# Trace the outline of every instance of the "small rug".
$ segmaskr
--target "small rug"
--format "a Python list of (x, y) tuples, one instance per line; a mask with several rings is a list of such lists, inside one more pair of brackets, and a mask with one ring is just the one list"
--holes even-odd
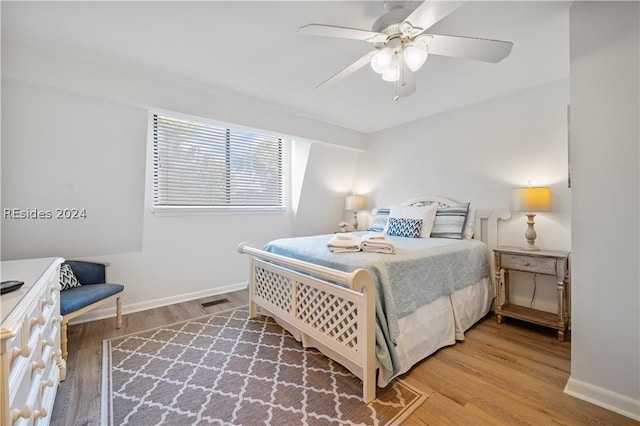
[(249, 320), (247, 307), (243, 307), (104, 341), (103, 348), (103, 384), (102, 423), (120, 425), (183, 425), (206, 424), (241, 425), (354, 425), (359, 424), (388, 425), (400, 423), (426, 399), (425, 395), (400, 380), (395, 380), (385, 388), (377, 390), (377, 399), (368, 404), (362, 402), (362, 382), (340, 365), (313, 349), (306, 349), (268, 316)]

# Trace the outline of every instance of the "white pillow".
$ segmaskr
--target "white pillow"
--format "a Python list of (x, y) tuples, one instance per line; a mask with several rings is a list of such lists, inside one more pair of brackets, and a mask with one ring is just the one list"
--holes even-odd
[(475, 231), (475, 224), (476, 208), (470, 205), (466, 223), (465, 228), (463, 232), (463, 239), (472, 239)]
[[(422, 225), (420, 235), (421, 238), (429, 238), (437, 210), (437, 203), (431, 204), (433, 205), (423, 207), (407, 206), (393, 206), (390, 208), (389, 217), (404, 219), (422, 219)], [(388, 222), (385, 228), (385, 234), (388, 228)]]

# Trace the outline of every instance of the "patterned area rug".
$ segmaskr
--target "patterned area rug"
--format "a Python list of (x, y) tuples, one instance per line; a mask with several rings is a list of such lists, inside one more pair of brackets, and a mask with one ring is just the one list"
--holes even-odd
[(244, 307), (138, 333), (104, 341), (102, 424), (150, 425), (155, 424), (180, 425), (207, 424), (242, 425), (303, 425), (364, 424), (381, 425), (398, 424), (425, 400), (426, 396), (398, 379), (378, 392), (377, 399), (368, 405), (361, 402), (362, 382), (341, 366), (312, 349), (306, 349), (269, 317), (248, 318), (248, 309)]

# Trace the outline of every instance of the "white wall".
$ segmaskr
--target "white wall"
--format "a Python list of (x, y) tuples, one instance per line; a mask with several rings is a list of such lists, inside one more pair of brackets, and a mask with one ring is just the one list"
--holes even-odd
[[(74, 256), (104, 254), (138, 251), (142, 246), (146, 125), (146, 114), (139, 109), (37, 88), (20, 84), (2, 84), (2, 252), (6, 258), (45, 257), (59, 251)], [(52, 219), (16, 219), (12, 211), (7, 214), (6, 209), (19, 209), (25, 212), (51, 212)], [(84, 210), (87, 218), (57, 219), (57, 209), (64, 208)]]
[[(462, 202), (469, 201), (479, 209), (509, 209), (510, 191), (513, 187), (526, 186), (529, 180), (535, 185), (551, 187), (553, 211), (536, 215), (537, 245), (542, 248), (570, 251), (570, 191), (567, 184), (567, 130), (568, 80), (563, 80), (478, 104), (440, 114), (370, 135), (367, 141), (367, 150), (362, 156), (354, 186), (357, 191), (367, 195), (369, 207), (380, 207), (398, 203), (420, 195), (440, 195)], [(524, 214), (514, 213), (511, 220), (500, 225), (499, 244), (521, 246), (525, 244), (526, 218)], [(534, 307), (551, 312), (557, 311), (554, 277), (539, 276)], [(512, 299), (514, 303), (529, 305), (533, 292), (533, 283), (531, 274), (513, 274)]]
[(571, 376), (565, 392), (640, 420), (640, 284), (639, 261), (640, 219), (639, 130), (640, 107), (639, 32), (640, 10), (638, 2), (581, 2), (573, 5), (570, 12), (571, 52), (571, 151), (573, 187), (572, 192), (573, 298), (572, 361)]
[[(2, 208), (38, 209), (48, 211), (61, 207), (86, 208), (87, 220), (19, 220), (2, 217), (2, 260), (49, 256), (110, 262), (109, 280), (127, 285), (122, 304), (127, 312), (242, 288), (248, 277), (247, 259), (235, 251), (240, 242), (247, 241), (259, 246), (275, 238), (297, 235), (334, 231), (344, 211), (344, 196), (350, 188), (356, 164), (364, 143), (364, 136), (356, 132), (286, 113), (226, 94), (188, 86), (152, 75), (145, 75), (70, 56), (64, 57), (26, 47), (2, 44)], [(152, 214), (150, 210), (151, 189), (147, 142), (148, 108), (159, 108), (283, 134), (311, 145), (300, 175), (305, 179), (296, 183), (299, 199), (296, 211), (254, 214), (223, 213), (188, 216)], [(109, 314), (113, 309), (109, 308), (83, 316), (80, 320), (88, 320)]]
[(351, 191), (355, 175), (357, 163), (362, 151), (350, 149), (346, 149), (324, 144), (317, 143), (311, 145), (310, 160), (305, 170), (304, 181), (305, 185), (300, 197), (300, 202), (293, 226), (293, 236), (311, 235), (337, 231), (339, 222), (343, 219), (345, 203), (345, 195)]

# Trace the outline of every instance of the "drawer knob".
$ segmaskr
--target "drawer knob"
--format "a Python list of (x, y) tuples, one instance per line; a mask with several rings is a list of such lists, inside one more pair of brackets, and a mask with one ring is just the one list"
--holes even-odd
[(37, 362), (32, 362), (31, 366), (32, 372), (32, 373), (39, 369), (44, 369), (46, 365), (45, 364), (44, 360), (40, 360)]
[(34, 420), (37, 420), (38, 418), (42, 418), (46, 417), (48, 413), (46, 407), (45, 409), (44, 407), (39, 410), (34, 411), (33, 416), (34, 414)]
[(43, 326), (45, 324), (45, 320), (44, 316), (41, 315), (37, 318), (32, 318), (31, 321), (31, 328), (32, 328), (37, 325)]
[(524, 266), (529, 266), (529, 262), (527, 261), (525, 261)]
[(16, 348), (12, 348), (11, 359), (12, 361), (18, 357), (19, 356), (26, 357), (30, 356), (31, 352), (31, 348), (29, 346), (25, 346), (20, 349)]
[(32, 416), (31, 415), (31, 408), (27, 405), (26, 405), (20, 410), (16, 409), (12, 410), (12, 422), (15, 423), (20, 417), (27, 419)]

